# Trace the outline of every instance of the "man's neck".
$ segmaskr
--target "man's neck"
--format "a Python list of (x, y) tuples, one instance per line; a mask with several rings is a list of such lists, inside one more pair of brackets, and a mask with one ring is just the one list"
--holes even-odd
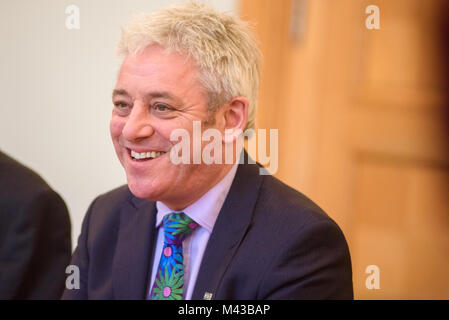
[(219, 166), (223, 168), (216, 173), (210, 176), (213, 178), (207, 181), (206, 181), (198, 186), (197, 192), (192, 192), (182, 199), (177, 199), (174, 201), (166, 201), (162, 200), (163, 203), (169, 208), (174, 211), (181, 211), (197, 201), (206, 193), (212, 188), (220, 182), (230, 171), (233, 167), (235, 165), (237, 166), (239, 164), (226, 164)]

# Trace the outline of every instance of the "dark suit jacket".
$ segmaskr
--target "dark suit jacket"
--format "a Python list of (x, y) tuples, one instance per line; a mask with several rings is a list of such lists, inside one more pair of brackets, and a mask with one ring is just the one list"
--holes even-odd
[(35, 173), (3, 153), (0, 152), (0, 299), (59, 299), (65, 286), (65, 269), (70, 261), (71, 251), (71, 230), (69, 214), (63, 200)]
[[(240, 164), (229, 193), (220, 212), (203, 257), (192, 299), (203, 299), (205, 292), (213, 293), (213, 299), (353, 299), (351, 262), (347, 244), (339, 227), (316, 205), (303, 195), (271, 176), (260, 176), (258, 165)], [(79, 266), (81, 275), (80, 290), (65, 290), (63, 299), (144, 299), (147, 293), (156, 233), (155, 226), (156, 212), (155, 203), (133, 197), (126, 185), (99, 197), (91, 204), (84, 220), (81, 234), (71, 263)]]

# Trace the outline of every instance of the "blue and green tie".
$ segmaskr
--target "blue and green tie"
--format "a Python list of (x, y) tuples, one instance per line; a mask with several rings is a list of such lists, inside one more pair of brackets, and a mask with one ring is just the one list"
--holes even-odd
[(163, 217), (164, 237), (164, 244), (157, 272), (150, 296), (151, 300), (183, 300), (184, 274), (184, 269), (182, 241), (190, 234), (194, 231), (198, 224), (184, 213), (170, 213)]

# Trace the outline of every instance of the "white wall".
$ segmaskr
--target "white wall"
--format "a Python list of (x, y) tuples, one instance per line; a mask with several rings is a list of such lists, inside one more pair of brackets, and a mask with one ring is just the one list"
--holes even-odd
[[(115, 155), (109, 135), (108, 123), (112, 106), (111, 93), (119, 66), (115, 53), (115, 46), (120, 36), (120, 27), (134, 14), (142, 11), (150, 12), (178, 1), (168, 0), (76, 0), (71, 1), (55, 0), (15, 0), (0, 2), (0, 92), (1, 96), (0, 119), (0, 149), (9, 154), (36, 171), (63, 197), (70, 211), (72, 226), (73, 248), (80, 233), (82, 220), (91, 201), (98, 195), (125, 183), (125, 175)], [(67, 30), (65, 23), (67, 16), (64, 9), (71, 4), (78, 6), (80, 11), (80, 30)], [(235, 13), (237, 0), (208, 0), (210, 4), (219, 9)]]

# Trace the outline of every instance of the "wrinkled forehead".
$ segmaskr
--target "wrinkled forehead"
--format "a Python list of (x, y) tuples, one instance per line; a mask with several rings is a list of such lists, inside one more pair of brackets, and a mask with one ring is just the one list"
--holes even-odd
[(116, 82), (116, 88), (126, 88), (131, 93), (135, 89), (141, 92), (148, 91), (172, 91), (178, 95), (185, 95), (193, 93), (199, 94), (207, 100), (207, 104), (210, 104), (211, 93), (208, 87), (204, 84), (203, 75), (200, 68), (193, 57), (178, 51), (168, 49), (158, 45), (152, 45), (135, 53), (130, 53), (123, 59)]
[(131, 98), (144, 98), (149, 96), (153, 97), (155, 93), (164, 93), (164, 97), (171, 97), (170, 101), (176, 101), (180, 104), (183, 104), (204, 101), (208, 104), (208, 94), (199, 80), (197, 67), (193, 60), (178, 52), (165, 50), (166, 49), (158, 46), (152, 46), (135, 54), (131, 54), (125, 57), (122, 63), (116, 84), (113, 92), (113, 96), (127, 96)]
[(151, 45), (135, 53), (131, 53), (124, 58), (120, 68), (120, 72), (125, 69), (127, 72), (131, 72), (143, 76), (157, 72), (168, 73), (171, 75), (178, 75), (185, 76), (188, 74), (192, 74), (196, 75), (198, 72), (198, 68), (194, 59), (183, 53), (165, 48), (158, 45)]
[(148, 82), (156, 82), (172, 84), (190, 83), (197, 82), (199, 71), (197, 66), (193, 59), (181, 53), (173, 51), (169, 51), (164, 48), (157, 46), (150, 46), (141, 51), (129, 55), (125, 57), (120, 67), (118, 78), (118, 82), (131, 77), (135, 78), (139, 78), (143, 81)]

